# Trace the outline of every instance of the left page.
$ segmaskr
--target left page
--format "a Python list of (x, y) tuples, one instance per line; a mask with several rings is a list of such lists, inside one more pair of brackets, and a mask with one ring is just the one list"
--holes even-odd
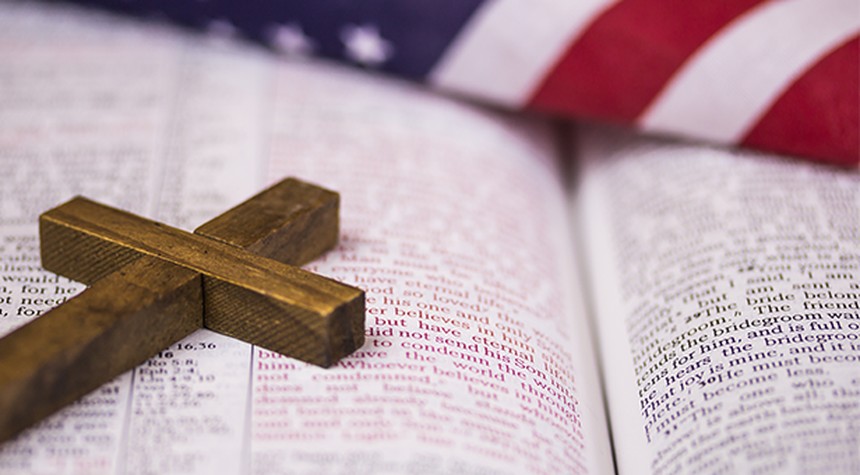
[(294, 175), (341, 192), (342, 237), (340, 247), (307, 268), (360, 287), (367, 291), (367, 344), (354, 355), (326, 371), (205, 330), (191, 335), (0, 448), (0, 472), (5, 473), (563, 473), (604, 473), (612, 469), (602, 402), (580, 298), (571, 260), (564, 197), (555, 163), (555, 138), (548, 124), (512, 118), (422, 92), (412, 86), (316, 63), (286, 63), (223, 38), (204, 39), (81, 10), (5, 3), (0, 8), (0, 163), (5, 175), (0, 192), (0, 333), (7, 333), (81, 291), (83, 286), (39, 269), (37, 214), (78, 194), (188, 230), (285, 176)]

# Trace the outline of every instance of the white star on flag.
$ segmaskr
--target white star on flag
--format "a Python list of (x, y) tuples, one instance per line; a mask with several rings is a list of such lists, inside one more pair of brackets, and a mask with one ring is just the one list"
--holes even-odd
[(278, 25), (271, 28), (268, 33), (269, 44), (277, 51), (286, 55), (295, 56), (305, 56), (311, 54), (314, 50), (316, 46), (312, 40), (306, 35), (300, 25), (296, 23), (292, 23), (285, 25)]
[(376, 26), (370, 25), (360, 26), (348, 25), (342, 28), (340, 37), (346, 48), (345, 54), (348, 58), (357, 63), (367, 66), (377, 66), (387, 61), (393, 54), (393, 47), (390, 42), (381, 37)]

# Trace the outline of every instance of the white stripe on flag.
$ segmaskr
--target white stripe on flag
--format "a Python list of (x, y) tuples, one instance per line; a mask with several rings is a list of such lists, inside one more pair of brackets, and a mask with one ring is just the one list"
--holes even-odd
[(448, 48), (429, 76), (430, 83), (446, 90), (487, 100), (493, 103), (512, 106), (523, 106), (540, 82), (567, 47), (604, 8), (611, 0), (589, 0), (528, 2), (520, 0), (492, 0), (482, 5)]
[(643, 129), (697, 137), (722, 142), (738, 142), (790, 84), (826, 54), (858, 32), (860, 21), (856, 0), (781, 0), (766, 3), (744, 15), (715, 35), (678, 71), (637, 121)]

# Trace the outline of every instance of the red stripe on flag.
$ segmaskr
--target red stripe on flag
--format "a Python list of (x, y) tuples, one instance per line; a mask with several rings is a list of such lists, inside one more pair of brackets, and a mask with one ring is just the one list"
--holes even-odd
[(580, 37), (571, 44), (532, 95), (529, 106), (538, 109), (631, 123), (660, 91), (669, 79), (697, 48), (729, 22), (763, 0), (716, 0), (700, 1), (678, 0), (624, 0), (608, 9), (594, 21)]
[(768, 110), (742, 141), (743, 145), (784, 153), (814, 157), (830, 163), (846, 166), (857, 166), (860, 162), (860, 58), (860, 35), (829, 53), (793, 83)]

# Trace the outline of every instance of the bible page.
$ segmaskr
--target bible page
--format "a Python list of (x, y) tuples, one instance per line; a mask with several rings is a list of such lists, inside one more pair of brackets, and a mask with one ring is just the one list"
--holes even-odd
[(71, 7), (0, 3), (0, 163), (5, 177), (0, 190), (0, 332), (6, 334), (83, 290), (81, 285), (40, 269), (36, 226), (38, 214), (78, 194), (189, 230), (286, 176), (295, 176), (341, 192), (341, 236), (340, 246), (306, 268), (360, 287), (367, 292), (367, 343), (331, 369), (317, 368), (206, 330), (198, 331), (0, 447), (0, 473), (158, 474), (445, 473), (605, 473), (612, 468), (600, 389), (590, 346), (571, 255), (564, 194), (556, 166), (556, 138), (549, 124), (507, 116), (439, 97), (407, 84), (315, 62), (285, 61), (222, 36), (203, 39), (164, 28)]
[(857, 473), (860, 468), (860, 335), (860, 178), (855, 170), (840, 170), (781, 157), (640, 138), (610, 130), (586, 129), (580, 136), (580, 156), (585, 160), (580, 218), (585, 237), (601, 344), (613, 441), (621, 474), (717, 473)]

